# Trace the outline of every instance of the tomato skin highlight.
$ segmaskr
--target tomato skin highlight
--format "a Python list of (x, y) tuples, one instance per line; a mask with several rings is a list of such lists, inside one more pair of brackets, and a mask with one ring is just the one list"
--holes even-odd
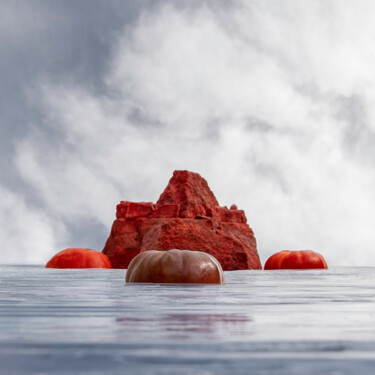
[(207, 253), (198, 251), (182, 250), (173, 249), (167, 251), (151, 250), (142, 252), (132, 259), (128, 267), (126, 275), (126, 282), (167, 283), (192, 283), (215, 284), (225, 284), (225, 279), (221, 265), (213, 256)]
[(45, 268), (73, 269), (84, 268), (104, 268), (111, 269), (112, 267), (111, 263), (108, 257), (104, 254), (100, 252), (94, 250), (81, 248), (68, 248), (61, 251), (52, 257), (46, 264)]
[(327, 263), (322, 255), (316, 252), (309, 250), (304, 250), (294, 251), (284, 250), (279, 252), (272, 255), (265, 263), (264, 270), (287, 269), (328, 269)]

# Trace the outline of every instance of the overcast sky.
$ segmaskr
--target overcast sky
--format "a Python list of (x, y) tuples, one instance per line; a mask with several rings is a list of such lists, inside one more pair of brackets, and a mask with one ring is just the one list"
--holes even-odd
[(318, 0), (254, 1), (56, 0), (0, 0), (0, 167), (0, 263), (44, 263), (56, 252), (67, 247), (84, 247), (102, 250), (115, 216), (115, 206), (121, 200), (156, 201), (176, 168), (199, 172), (206, 179), (221, 205), (237, 204), (246, 213), (249, 224), (254, 230), (262, 263), (273, 253), (285, 249), (313, 249), (325, 255), (329, 265), (375, 265), (375, 30), (373, 1)]

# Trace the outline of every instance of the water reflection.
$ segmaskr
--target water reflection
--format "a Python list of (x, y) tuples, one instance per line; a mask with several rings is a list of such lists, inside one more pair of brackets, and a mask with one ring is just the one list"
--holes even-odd
[[(158, 330), (168, 333), (198, 333), (202, 335), (223, 334), (227, 335), (230, 333), (232, 336), (235, 332), (240, 333), (248, 332), (247, 326), (249, 322), (252, 322), (252, 318), (245, 314), (233, 313), (222, 313), (218, 314), (206, 313), (176, 313), (172, 314), (158, 314), (152, 317), (135, 317), (129, 316), (116, 318), (116, 322), (124, 328), (134, 329), (135, 324), (149, 329), (153, 327)], [(172, 335), (171, 337), (176, 337)]]

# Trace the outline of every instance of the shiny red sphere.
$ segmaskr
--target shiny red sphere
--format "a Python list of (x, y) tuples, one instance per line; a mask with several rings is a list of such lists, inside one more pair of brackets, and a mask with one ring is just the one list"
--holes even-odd
[(286, 269), (327, 269), (328, 267), (326, 262), (323, 256), (316, 252), (309, 250), (292, 251), (288, 250), (284, 250), (274, 254), (266, 261), (264, 268), (265, 270)]
[(112, 268), (111, 262), (108, 257), (104, 254), (100, 252), (88, 249), (80, 248), (69, 248), (59, 252), (50, 259), (47, 263), (45, 267), (48, 268), (58, 268), (63, 269), (67, 268), (71, 269), (78, 268)]

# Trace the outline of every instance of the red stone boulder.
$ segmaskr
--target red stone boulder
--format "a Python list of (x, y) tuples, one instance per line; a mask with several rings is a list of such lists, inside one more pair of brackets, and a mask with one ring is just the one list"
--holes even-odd
[(253, 232), (247, 223), (244, 211), (240, 210), (233, 204), (230, 209), (220, 206), (205, 180), (198, 174), (187, 171), (175, 171), (168, 185), (156, 203), (144, 202), (139, 203), (124, 201), (117, 205), (116, 219), (113, 224), (110, 235), (103, 250), (106, 255), (110, 258), (113, 268), (127, 268), (132, 258), (142, 251), (153, 250), (186, 249), (206, 252), (214, 256), (220, 263), (224, 270), (262, 269), (256, 247), (256, 242)]

